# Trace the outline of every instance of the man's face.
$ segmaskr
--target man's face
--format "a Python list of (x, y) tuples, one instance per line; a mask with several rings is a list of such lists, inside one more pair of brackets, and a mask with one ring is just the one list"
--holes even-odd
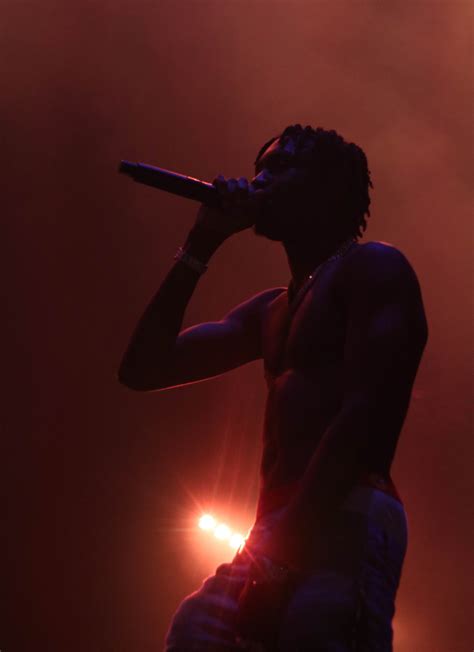
[(310, 204), (311, 196), (307, 170), (296, 166), (296, 161), (292, 164), (296, 151), (296, 144), (294, 139), (290, 138), (283, 144), (278, 137), (264, 152), (256, 165), (254, 178), (251, 184), (256, 188), (266, 188), (270, 191), (269, 195), (262, 204), (261, 212), (255, 223), (254, 230), (256, 234), (264, 236), (272, 240), (283, 241), (303, 237), (310, 223), (314, 233), (314, 205)]

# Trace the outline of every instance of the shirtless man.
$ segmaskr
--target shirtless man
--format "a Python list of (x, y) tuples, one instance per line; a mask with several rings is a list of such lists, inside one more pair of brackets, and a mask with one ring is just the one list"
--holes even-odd
[[(262, 358), (268, 390), (264, 425), (260, 491), (256, 522), (243, 550), (182, 603), (167, 634), (167, 652), (199, 650), (335, 650), (342, 652), (358, 649), (388, 652), (392, 649), (394, 603), (407, 543), (405, 511), (390, 474), (398, 438), (408, 409), (412, 387), (427, 338), (427, 326), (417, 277), (403, 253), (384, 242), (359, 243), (369, 210), (370, 175), (363, 151), (334, 132), (292, 124), (260, 149), (252, 182), (218, 177), (213, 181), (222, 198), (219, 210), (201, 205), (196, 221), (174, 265), (139, 322), (120, 367), (119, 381), (137, 391), (159, 391), (211, 378), (252, 361)], [(283, 243), (291, 272), (290, 286), (265, 290), (231, 310), (221, 321), (202, 324), (181, 331), (184, 312), (207, 261), (229, 236), (251, 226), (258, 235)]]

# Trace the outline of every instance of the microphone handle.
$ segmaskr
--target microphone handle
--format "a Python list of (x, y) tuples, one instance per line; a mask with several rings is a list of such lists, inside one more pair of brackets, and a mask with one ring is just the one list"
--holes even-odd
[(164, 169), (141, 163), (135, 163), (124, 160), (121, 160), (118, 172), (131, 176), (134, 181), (183, 197), (195, 200), (208, 205), (217, 207), (219, 204), (219, 196), (215, 187), (210, 183)]

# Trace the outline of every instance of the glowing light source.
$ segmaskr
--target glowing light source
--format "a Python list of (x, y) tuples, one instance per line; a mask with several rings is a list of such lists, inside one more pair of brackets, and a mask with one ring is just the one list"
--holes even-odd
[(240, 549), (245, 544), (245, 537), (241, 534), (237, 532), (233, 532), (229, 526), (222, 522), (218, 522), (216, 518), (210, 514), (206, 513), (199, 518), (198, 525), (201, 530), (212, 532), (216, 538), (222, 541), (226, 541), (230, 547), (236, 550)]
[(242, 535), (238, 533), (233, 533), (235, 534), (232, 534), (229, 540), (229, 545), (233, 548), (237, 550), (238, 549), (245, 543), (245, 539)]
[(204, 530), (214, 530), (217, 524), (216, 520), (215, 519), (212, 515), (208, 514), (205, 514), (200, 518), (199, 523), (199, 527)]
[(217, 538), (221, 540), (225, 540), (229, 539), (231, 535), (231, 531), (229, 527), (225, 524), (224, 523), (220, 523), (214, 530), (214, 534)]

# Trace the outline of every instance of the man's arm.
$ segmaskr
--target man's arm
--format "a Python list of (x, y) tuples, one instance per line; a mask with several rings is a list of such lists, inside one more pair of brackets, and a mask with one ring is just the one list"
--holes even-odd
[[(121, 363), (118, 375), (119, 382), (127, 387), (140, 391), (160, 390), (195, 382), (216, 376), (261, 357), (260, 328), (260, 314), (264, 305), (283, 290), (279, 288), (265, 291), (240, 304), (220, 321), (197, 325), (180, 332), (185, 311), (199, 279), (199, 274), (179, 260), (171, 269), (138, 323)], [(202, 204), (183, 248), (187, 254), (205, 263), (228, 237), (253, 225), (267, 192), (264, 188), (255, 188), (243, 177), (226, 179), (220, 174), (213, 182), (220, 199), (219, 206), (213, 207)]]
[[(198, 282), (199, 274), (179, 260), (172, 268), (140, 319), (120, 365), (118, 379), (126, 387), (139, 391), (160, 390), (210, 378), (260, 357), (260, 316), (263, 306), (282, 290), (266, 290), (238, 306), (219, 322), (201, 324), (180, 332), (186, 308)], [(221, 198), (222, 208), (212, 208), (203, 204), (199, 209), (195, 225), (192, 229), (184, 246), (186, 253), (206, 264), (221, 244), (231, 235), (251, 226), (263, 191), (250, 192), (248, 181), (242, 177), (238, 182), (234, 179), (226, 180), (221, 174), (213, 182)]]
[(314, 524), (314, 528), (324, 528), (324, 523), (340, 506), (366, 465), (369, 442), (400, 431), (408, 409), (412, 387), (427, 339), (427, 325), (419, 286), (415, 273), (406, 259), (397, 249), (378, 243), (371, 243), (362, 247), (348, 269), (344, 289), (348, 317), (344, 364), (344, 391), (342, 407), (326, 431), (307, 468), (302, 481), (301, 489), (290, 506), (287, 514), (266, 553), (271, 557), (295, 563), (306, 553), (301, 548), (301, 537), (294, 535), (295, 531), (308, 534), (308, 524)]
[[(260, 318), (263, 307), (281, 292), (281, 288), (266, 290), (245, 301), (229, 312), (222, 320), (195, 325), (180, 332), (185, 311), (199, 278), (198, 274), (181, 262), (177, 262), (172, 268), (137, 325), (119, 370), (119, 381), (128, 388), (140, 391), (162, 390), (211, 378), (261, 357)], [(209, 240), (201, 241), (192, 238), (186, 246), (187, 253), (201, 260), (208, 260), (211, 244)]]

